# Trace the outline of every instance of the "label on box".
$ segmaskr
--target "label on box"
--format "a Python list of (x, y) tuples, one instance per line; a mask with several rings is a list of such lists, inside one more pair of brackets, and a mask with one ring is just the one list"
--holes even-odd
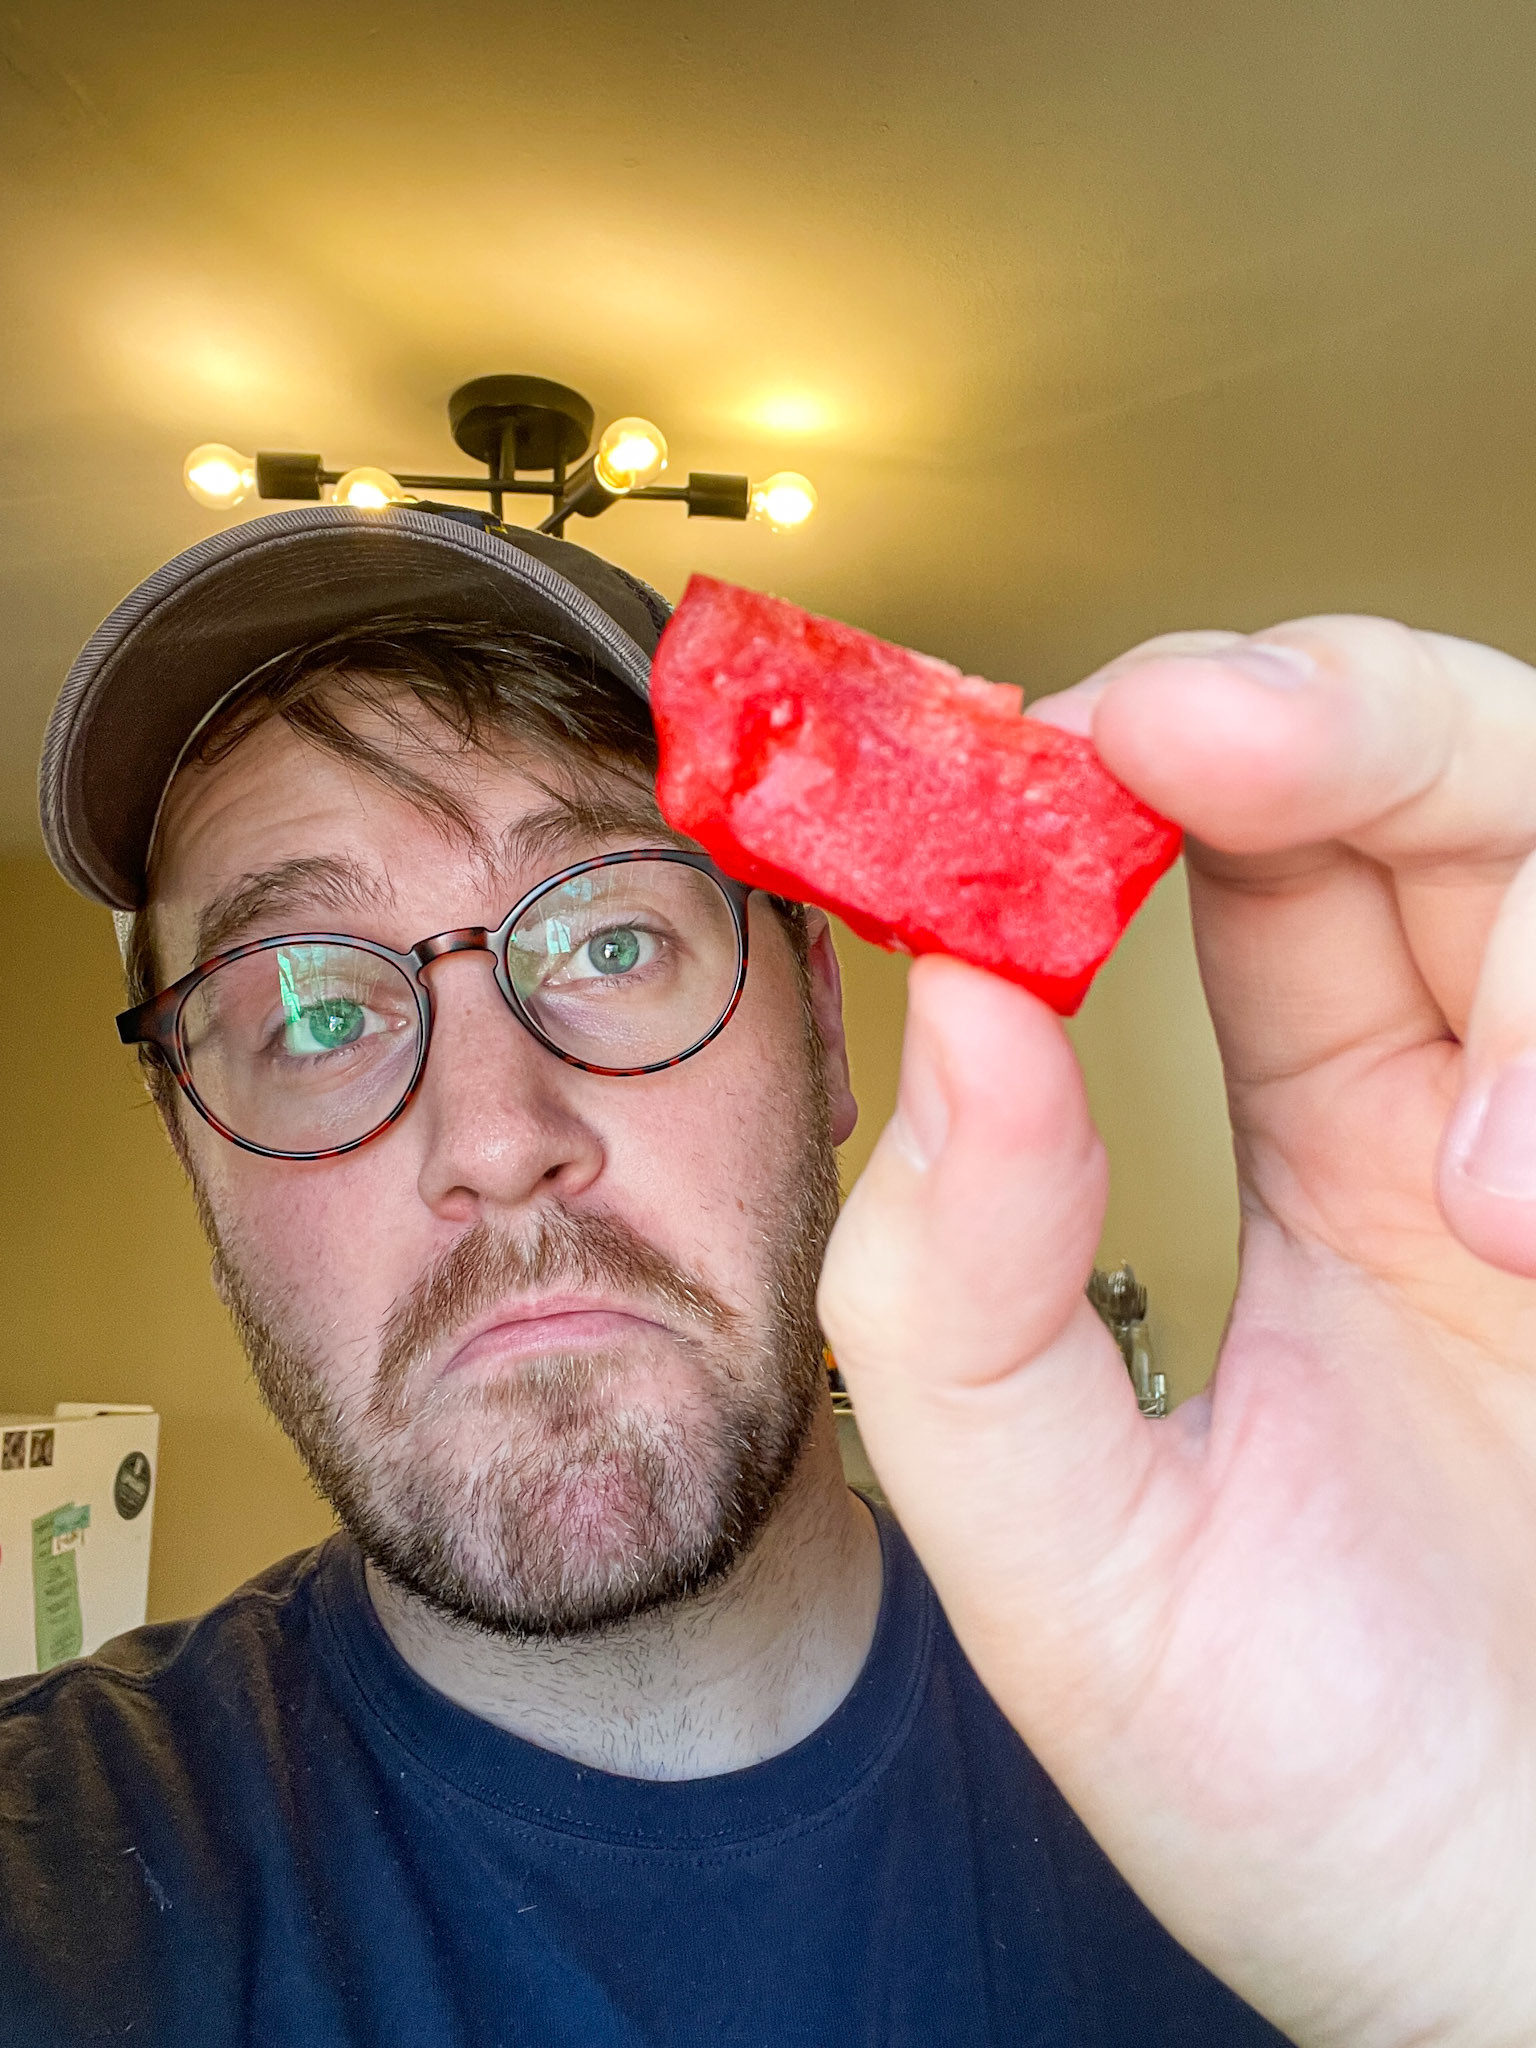
[(41, 1672), (80, 1654), (84, 1643), (76, 1554), (90, 1521), (90, 1507), (68, 1503), (32, 1520), (34, 1617), (37, 1669)]

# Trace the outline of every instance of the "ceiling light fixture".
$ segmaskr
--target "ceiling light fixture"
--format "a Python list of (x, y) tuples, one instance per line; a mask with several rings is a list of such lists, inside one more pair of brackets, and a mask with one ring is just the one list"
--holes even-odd
[(754, 487), (745, 475), (691, 471), (684, 484), (659, 484), (669, 453), (661, 430), (644, 418), (626, 416), (611, 423), (591, 448), (595, 412), (579, 392), (541, 378), (489, 375), (455, 390), (447, 407), (456, 445), (486, 468), (486, 476), (393, 473), (371, 465), (340, 471), (328, 469), (319, 454), (263, 450), (250, 457), (222, 444), (204, 444), (190, 453), (182, 470), (187, 489), (199, 503), (214, 509), (231, 509), (253, 494), (265, 500), (319, 500), (329, 486), (335, 502), (370, 511), (409, 501), (421, 490), (484, 494), (499, 520), (508, 495), (546, 496), (552, 508), (537, 530), (560, 537), (571, 516), (596, 517), (623, 497), (684, 502), (689, 515), (743, 520), (754, 514), (779, 532), (801, 525), (816, 508), (816, 492), (805, 476), (782, 471)]

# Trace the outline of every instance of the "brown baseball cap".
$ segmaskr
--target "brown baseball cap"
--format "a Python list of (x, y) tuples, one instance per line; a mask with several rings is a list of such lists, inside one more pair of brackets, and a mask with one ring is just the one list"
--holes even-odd
[(152, 838), (164, 795), (192, 740), (226, 699), (261, 666), (300, 644), (379, 617), (409, 612), (533, 633), (560, 644), (646, 698), (650, 658), (669, 613), (665, 601), (642, 581), (579, 546), (456, 507), (415, 504), (373, 512), (323, 504), (267, 515), (225, 529), (168, 562), (128, 594), (92, 636), (69, 672), (46, 729), (39, 774), (40, 812), (47, 851), (61, 875), (80, 892), (121, 912), (141, 907)]

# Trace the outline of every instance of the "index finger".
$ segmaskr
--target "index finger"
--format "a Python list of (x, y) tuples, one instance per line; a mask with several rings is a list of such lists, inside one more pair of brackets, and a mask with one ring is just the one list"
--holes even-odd
[[(1217, 648), (1175, 652), (1159, 642), (1125, 656), (1091, 680), (1094, 742), (1115, 774), (1213, 848), (1250, 856), (1336, 839), (1392, 867), (1519, 858), (1536, 839), (1536, 672), (1514, 657), (1475, 643), (1368, 617), (1326, 616), (1292, 621)], [(1034, 709), (1052, 717), (1078, 693), (1069, 692)]]
[[(1290, 995), (1289, 1009), (1315, 1022), (1311, 1047), (1267, 1045), (1257, 1067), (1294, 1054), (1296, 1064), (1388, 1029), (1435, 1030), (1437, 1009), (1459, 1031), (1471, 1002), (1479, 957), (1503, 887), (1536, 840), (1536, 672), (1508, 654), (1375, 618), (1334, 616), (1298, 620), (1214, 647), (1160, 642), (1126, 656), (1076, 691), (1034, 707), (1038, 716), (1081, 723), (1083, 698), (1090, 699), (1093, 737), (1108, 766), (1142, 797), (1186, 825), (1206, 911), (1202, 951), (1219, 1031), (1241, 1039), (1264, 987)], [(1381, 879), (1372, 888), (1359, 856)]]

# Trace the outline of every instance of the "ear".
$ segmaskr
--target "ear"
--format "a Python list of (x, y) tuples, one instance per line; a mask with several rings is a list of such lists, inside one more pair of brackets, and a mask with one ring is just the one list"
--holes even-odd
[(858, 1105), (852, 1093), (843, 1018), (840, 968), (828, 919), (823, 911), (808, 906), (806, 910), (808, 940), (807, 966), (811, 1014), (817, 1037), (821, 1042), (833, 1140), (840, 1145), (853, 1133), (858, 1117)]

